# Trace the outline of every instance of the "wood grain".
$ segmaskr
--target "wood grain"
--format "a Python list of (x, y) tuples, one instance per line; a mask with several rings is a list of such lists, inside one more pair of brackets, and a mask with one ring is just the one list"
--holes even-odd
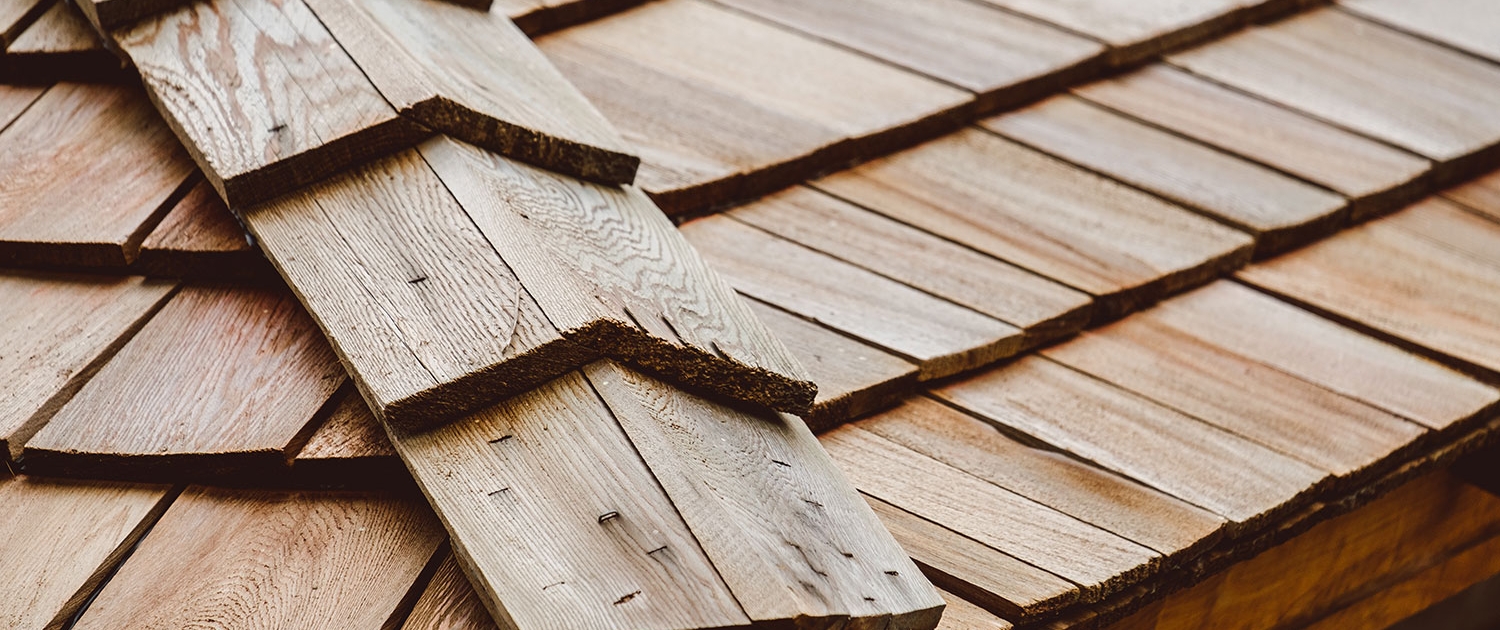
[(104, 277), (8, 274), (0, 277), (0, 302), (6, 325), (0, 328), (0, 371), (8, 375), (6, 388), (0, 389), (0, 439), (7, 460), (20, 454), (21, 446), (94, 375), (97, 370), (151, 317), (175, 288), (175, 283), (147, 280), (140, 277)]
[(1034, 501), (1152, 549), (1169, 558), (1198, 551), (1218, 541), (1225, 519), (1164, 494), (1060, 454), (1030, 447), (1009, 438), (990, 424), (926, 397), (914, 397), (900, 407), (861, 422), (857, 426)]
[(451, 553), (442, 551), (443, 558), (402, 626), (402, 630), (499, 630)]
[(1427, 431), (1424, 427), (1224, 349), (1209, 339), (1199, 339), (1142, 318), (1130, 318), (1042, 352), (1044, 356), (1188, 414), (1338, 476), (1351, 476), (1407, 449)]
[(862, 492), (955, 531), (1034, 566), (1077, 583), (1085, 599), (1093, 599), (1154, 573), (1161, 556), (1146, 548), (995, 486), (853, 425), (846, 425), (824, 435), (821, 442)]
[(1426, 159), (1197, 77), (1166, 64), (1154, 64), (1128, 74), (1076, 88), (1073, 92), (1082, 98), (1234, 154), (1253, 160), (1332, 190), (1350, 199), (1350, 215), (1355, 221), (1393, 209), (1423, 191), (1428, 184), (1425, 177), (1432, 164)]
[(796, 187), (729, 212), (728, 216), (958, 304), (1024, 329), (1031, 343), (1041, 343), (1077, 332), (1089, 319), (1090, 296), (1007, 263), (808, 188)]
[(953, 594), (944, 591), (940, 593), (947, 604), (942, 621), (938, 626), (938, 630), (1010, 630), (1014, 625)]
[(1492, 538), (1456, 554), (1442, 563), (1428, 568), (1375, 594), (1340, 609), (1309, 626), (1312, 630), (1330, 630), (1357, 626), (1372, 627), (1398, 623), (1451, 598), (1462, 595), (1467, 589), (1495, 576), (1500, 570), (1500, 538)]
[(0, 51), (4, 51), (25, 29), (50, 7), (49, 0), (4, 0), (0, 5)]
[(1143, 313), (1139, 317), (1209, 342), (1230, 352), (1306, 381), (1439, 430), (1462, 425), (1465, 421), (1491, 413), (1500, 399), (1500, 392), (1436, 363), (1354, 331), (1243, 286), (1227, 281), (1210, 285)]
[(416, 594), (409, 591), (443, 540), (442, 531), (427, 509), (412, 497), (373, 493), (311, 492), (217, 489), (192, 486), (182, 493), (81, 616), (74, 628), (181, 628), (208, 620), (238, 628), (339, 627), (393, 627)]
[(247, 236), (245, 230), (206, 181), (199, 180), (166, 214), (159, 224), (142, 240), (133, 269), (145, 275), (218, 280), (263, 280), (274, 277), (274, 272), (264, 257)]
[(1478, 178), (1472, 181), (1444, 192), (1444, 197), (1462, 204), (1466, 207), (1496, 221), (1500, 221), (1500, 172), (1495, 172)]
[(664, 376), (675, 382), (787, 412), (805, 412), (816, 392), (800, 364), (735, 294), (639, 189), (609, 187), (556, 175), (445, 137), (422, 144), (422, 155), (553, 325), (575, 344)]
[(0, 74), (6, 81), (22, 83), (47, 83), (58, 81), (106, 82), (119, 80), (123, 74), (121, 64), (114, 54), (106, 50), (100, 38), (71, 2), (55, 2), (0, 55)]
[(594, 627), (669, 628), (726, 626), (749, 623), (744, 612), (611, 413), (581, 374), (574, 372), (454, 423), (418, 434), (395, 434), (392, 441), (452, 536), (455, 554), (485, 605), (501, 627)]
[(323, 329), (376, 416), (403, 427), (440, 423), (506, 395), (532, 388), (584, 361), (588, 353), (563, 341), (513, 274), (416, 151), (412, 149), (349, 172), (272, 203), (243, 212), (243, 218), (270, 259)]
[(1402, 212), (1396, 214), (1381, 222), (1382, 226), (1391, 227), (1413, 234), (1496, 268), (1500, 268), (1500, 233), (1500, 224), (1442, 197), (1430, 197)]
[(812, 182), (813, 186), (894, 219), (967, 246), (1096, 296), (1095, 319), (1109, 319), (1166, 294), (1204, 281), (1243, 264), (1250, 255), (1251, 238), (1145, 194), (1071, 166), (981, 130), (969, 129), (900, 153)]
[(884, 525), (928, 577), (942, 589), (951, 590), (987, 608), (1015, 618), (1044, 615), (1079, 601), (1080, 589), (1072, 583), (932, 521), (923, 518), (876, 498), (865, 497)]
[(177, 293), (27, 444), (27, 465), (43, 474), (102, 475), (115, 478), (146, 477), (279, 470), (305, 439), (304, 428), (344, 378), (332, 352), (292, 296), (283, 290), (190, 286)]
[[(1500, 68), (1332, 9), (1321, 9), (1269, 26), (1250, 29), (1209, 46), (1169, 57), (1170, 61), (1193, 72), (1415, 152), (1447, 166), (1449, 173), (1439, 173), (1440, 179), (1465, 170), (1451, 164), (1500, 143), (1500, 112), (1486, 105), (1500, 99)], [(1477, 164), (1488, 160), (1482, 155), (1472, 161)]]
[(770, 305), (746, 298), (751, 310), (790, 350), (795, 358), (807, 369), (811, 379), (818, 385), (818, 394), (812, 406), (802, 417), (815, 432), (824, 431), (852, 419), (895, 404), (917, 384), (918, 367), (911, 362)]
[(1493, 36), (1500, 27), (1500, 16), (1494, 11), (1494, 7), (1483, 0), (1440, 0), (1424, 3), (1420, 6), (1396, 0), (1340, 0), (1340, 7), (1391, 26), (1488, 59), (1500, 64), (1500, 42)]
[(1107, 55), (1111, 65), (1124, 65), (1163, 51), (1222, 32), (1238, 24), (1241, 6), (1252, 6), (1256, 4), (1230, 0), (1195, 1), (1191, 0), (1153, 0), (1124, 4), (1101, 0), (983, 0), (988, 3), (1042, 20), (1107, 43), (1109, 47)]
[(153, 100), (222, 198), (235, 208), (266, 200), (411, 144), (428, 133), (397, 114), (301, 0), (227, 0), (191, 4), (112, 33), (116, 43), (136, 66)]
[(430, 129), (546, 169), (606, 184), (630, 184), (640, 161), (600, 113), (545, 59), (532, 42), (504, 15), (438, 0), (307, 0), (309, 6), (380, 93), (401, 114)]
[(1021, 329), (930, 295), (726, 217), (708, 217), (681, 226), (685, 237), (700, 250), (707, 262), (746, 295), (852, 335), (918, 363), (922, 379), (936, 378), (971, 369), (1017, 353), (1023, 345)]
[(722, 3), (977, 93), (980, 110), (993, 110), (1043, 96), (1095, 75), (1104, 47), (1098, 43), (983, 4), (954, 0), (933, 0), (926, 2), (827, 0), (819, 2), (799, 2), (795, 0), (719, 0)]
[(170, 200), (191, 174), (191, 162), (138, 89), (126, 86), (61, 83), (50, 88), (0, 135), (0, 255), (9, 265), (123, 266), (134, 260), (140, 243), (169, 207)]
[(851, 625), (878, 623), (895, 627), (929, 627), (938, 619), (942, 601), (885, 530), (803, 423), (790, 415), (741, 413), (608, 362), (596, 362), (583, 369), (588, 381), (603, 399), (752, 622), (810, 618), (846, 618)]
[(986, 418), (1004, 430), (1016, 432), (1084, 460), (1139, 481), (1218, 514), (1230, 520), (1229, 534), (1254, 526), (1285, 511), (1318, 488), (1328, 475), (1299, 461), (1041, 357), (1031, 356), (1006, 366), (932, 391), (936, 396)]
[(6, 128), (44, 93), (45, 88), (40, 86), (8, 85), (0, 85), (0, 132)]
[(1330, 234), (1344, 225), (1348, 202), (1341, 196), (1231, 155), (1126, 118), (1065, 94), (1015, 112), (981, 121), (983, 127), (1047, 153), (1183, 205), (1255, 237), (1257, 256), (1271, 255)]
[(1500, 292), (1500, 266), (1463, 252), (1462, 248), (1476, 248), (1491, 257), (1500, 246), (1500, 224), (1478, 219), (1444, 233), (1432, 228), (1422, 236), (1400, 226), (1420, 218), (1435, 224), (1444, 220), (1442, 204), (1418, 204), (1393, 217), (1353, 229), (1309, 249), (1247, 270), (1241, 277), (1248, 282), (1418, 346), (1492, 379), (1500, 376)]
[(8, 508), (0, 513), (0, 562), (7, 568), (0, 580), (0, 623), (15, 630), (63, 629), (170, 504), (176, 493), (163, 486), (16, 477), (0, 480), (0, 499)]
[(858, 156), (880, 155), (904, 143), (953, 127), (972, 95), (823, 42), (816, 41), (728, 9), (695, 0), (652, 2), (619, 14), (541, 38), (537, 43), (556, 66), (617, 126), (627, 142), (639, 148), (644, 163), (638, 180), (670, 216), (693, 212), (774, 191)]
[(339, 485), (365, 488), (398, 487), (409, 483), (410, 475), (402, 466), (385, 432), (356, 391), (348, 388), (333, 395), (331, 412), (316, 429), (292, 459), (292, 477), (299, 482), (309, 484)]

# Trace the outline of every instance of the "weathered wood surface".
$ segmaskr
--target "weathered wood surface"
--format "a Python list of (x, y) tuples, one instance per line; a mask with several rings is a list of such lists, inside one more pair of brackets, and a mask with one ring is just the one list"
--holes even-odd
[(1346, 476), (1361, 472), (1410, 446), (1427, 431), (1424, 427), (1224, 349), (1211, 338), (1198, 338), (1141, 317), (1132, 317), (1041, 352), (1044, 356), (1269, 447), (1334, 475)]
[(237, 208), (295, 190), (319, 179), (415, 143), (430, 132), (399, 116), (301, 0), (217, 0), (187, 5), (112, 33), (117, 44), (136, 66), (152, 98), (207, 177), (230, 206)]
[(530, 167), (453, 139), (437, 138), (419, 147), (423, 156), (551, 322), (569, 340), (602, 354), (646, 369), (680, 383), (784, 411), (802, 412), (811, 404), (815, 391), (798, 362), (699, 255), (642, 191), (632, 187), (619, 188), (587, 183)]
[(52, 87), (0, 134), (0, 259), (11, 265), (125, 266), (135, 258), (140, 243), (169, 207), (168, 203), (191, 174), (192, 164), (140, 91), (127, 86), (60, 83)]
[(1433, 0), (1419, 4), (1394, 0), (1340, 0), (1339, 5), (1346, 9), (1401, 30), (1415, 34), (1496, 62), (1500, 64), (1500, 40), (1494, 36), (1500, 29), (1500, 16), (1493, 5), (1484, 0)]
[(731, 211), (728, 216), (1024, 329), (1031, 343), (1040, 343), (1076, 332), (1089, 321), (1090, 296), (1010, 264), (812, 189), (796, 187)]
[(1080, 589), (1071, 582), (1004, 553), (993, 547), (867, 494), (866, 499), (885, 527), (928, 577), (941, 588), (960, 593), (968, 600), (1015, 618), (1047, 614), (1079, 601)]
[(1013, 624), (965, 600), (959, 596), (948, 592), (940, 591), (946, 605), (942, 621), (938, 626), (938, 630), (1009, 630), (1013, 628)]
[(486, 10), (481, 11), (440, 0), (307, 0), (309, 6), (378, 91), (399, 113), (428, 128), (548, 170), (608, 184), (630, 184), (640, 162), (601, 114), (566, 80), (506, 16)]
[(1215, 43), (1169, 57), (1170, 62), (1217, 81), (1421, 154), (1438, 162), (1440, 179), (1455, 176), (1488, 158), (1475, 155), (1500, 143), (1500, 111), (1488, 105), (1500, 100), (1500, 67), (1329, 8), (1321, 9), (1271, 25), (1253, 28)]
[(1349, 197), (1351, 218), (1357, 220), (1393, 209), (1423, 191), (1428, 185), (1425, 176), (1432, 164), (1426, 159), (1290, 110), (1224, 87), (1164, 64), (1155, 64), (1127, 74), (1074, 89), (1077, 96), (1198, 141), (1294, 175)]
[(589, 378), (575, 372), (458, 422), (419, 434), (397, 434), (393, 442), (455, 539), (454, 552), (487, 607), (503, 627), (710, 627), (793, 619), (888, 619), (898, 625), (935, 621), (938, 598), (876, 522), (799, 421), (783, 416), (749, 416), (689, 395), (605, 362), (589, 366)]
[(450, 552), (443, 552), (443, 558), (402, 626), (402, 630), (500, 630)]
[(692, 221), (681, 228), (686, 238), (701, 251), (705, 259), (739, 290), (749, 296), (852, 335), (918, 363), (922, 379), (937, 378), (972, 369), (1020, 352), (1024, 335), (1019, 328), (928, 294), (721, 215)]
[(44, 93), (45, 88), (38, 86), (8, 85), (0, 85), (0, 132), (6, 128)]
[(1253, 6), (1261, 3), (1236, 0), (1151, 0), (1124, 4), (1103, 0), (983, 0), (988, 3), (1039, 19), (1104, 42), (1109, 45), (1107, 56), (1113, 66), (1127, 64), (1166, 50), (1220, 33), (1239, 24), (1241, 6)]
[(1161, 557), (1149, 549), (1013, 493), (853, 425), (846, 425), (824, 435), (820, 441), (863, 493), (937, 523), (1027, 563), (1076, 583), (1086, 598), (1094, 598), (1154, 573)]
[(957, 123), (961, 109), (973, 103), (971, 94), (731, 10), (695, 0), (656, 2), (538, 39), (539, 47), (640, 152), (644, 162), (637, 181), (671, 215), (698, 211), (777, 190), (857, 156), (879, 155), (909, 141), (932, 135)]
[(0, 5), (0, 52), (4, 51), (24, 30), (47, 10), (50, 5), (48, 0), (4, 0)]
[(991, 110), (1044, 96), (1096, 74), (1104, 47), (1098, 43), (980, 3), (957, 0), (931, 0), (926, 2), (826, 0), (811, 3), (792, 0), (719, 0), (722, 3), (977, 93), (980, 110)]
[(6, 48), (0, 58), (0, 77), (9, 82), (46, 83), (57, 81), (92, 81), (99, 82), (116, 80), (125, 74), (118, 59), (105, 48), (100, 38), (79, 12), (72, 2), (57, 1)]
[[(1464, 367), (1495, 378), (1500, 374), (1500, 265), (1492, 261), (1500, 247), (1500, 225), (1483, 219), (1450, 225), (1463, 216), (1437, 201), (1417, 204), (1396, 215), (1351, 230), (1302, 251), (1245, 270), (1240, 277), (1253, 284), (1411, 344)], [(1421, 234), (1402, 225), (1424, 223)], [(1464, 253), (1466, 247), (1482, 254)]]
[(313, 416), (345, 378), (335, 356), (289, 292), (270, 289), (187, 287), (178, 292), (27, 444), (26, 461), (36, 472), (117, 477), (168, 475), (180, 477), (226, 470), (240, 475), (280, 469), (301, 445)]
[(1500, 170), (1481, 177), (1465, 184), (1443, 192), (1443, 196), (1459, 203), (1472, 210), (1493, 220), (1500, 221)]
[(1224, 280), (1165, 303), (1137, 316), (1213, 343), (1224, 350), (1440, 431), (1492, 413), (1500, 399), (1499, 391), (1434, 362), (1339, 325), (1244, 286)]
[(1171, 200), (1255, 237), (1257, 256), (1274, 254), (1330, 234), (1345, 224), (1348, 203), (1342, 196), (1231, 155), (1129, 119), (1065, 94), (1015, 112), (981, 121), (983, 127), (1080, 166)]
[(0, 624), (13, 630), (34, 630), (63, 628), (166, 509), (175, 493), (165, 486), (138, 485), (113, 482), (57, 480), (26, 477), (0, 479), (0, 499), (7, 508), (0, 512), (0, 560), (6, 568), (0, 575)]
[(802, 417), (814, 431), (820, 432), (852, 419), (894, 404), (917, 385), (918, 368), (915, 364), (877, 348), (773, 306), (746, 298), (752, 311), (790, 350), (795, 358), (806, 368), (810, 377), (818, 386), (818, 393), (813, 405)]
[(363, 488), (390, 487), (408, 482), (409, 475), (402, 466), (385, 432), (358, 393), (351, 389), (334, 394), (332, 410), (291, 460), (293, 479), (306, 484), (339, 484)]
[(1095, 319), (1113, 318), (1162, 296), (1205, 281), (1247, 262), (1251, 249), (1250, 237), (1163, 201), (975, 128), (812, 182), (815, 187), (892, 218), (985, 253), (1096, 296)]
[(375, 493), (263, 491), (191, 487), (182, 493), (93, 601), (74, 627), (82, 629), (131, 627), (150, 628), (181, 628), (211, 620), (225, 626), (249, 628), (393, 627), (414, 598), (413, 585), (442, 542), (442, 530), (423, 504), (414, 497)]
[(1205, 510), (1061, 454), (1029, 447), (1008, 437), (992, 425), (927, 397), (912, 398), (900, 407), (858, 423), (858, 427), (881, 436), (1020, 495), (1152, 549), (1167, 557), (1199, 551), (1217, 541), (1226, 520)]
[(7, 385), (0, 389), (0, 445), (7, 460), (19, 454), (22, 445), (136, 332), (166, 299), (176, 285), (132, 276), (120, 278), (30, 274), (0, 276), (0, 311), (6, 324), (0, 328), (0, 373), (7, 374)]
[(262, 280), (275, 275), (264, 257), (251, 242), (244, 229), (206, 181), (199, 180), (170, 210), (140, 244), (138, 256), (132, 270), (151, 276), (229, 280)]
[(998, 426), (1142, 482), (1229, 519), (1230, 533), (1257, 525), (1293, 507), (1294, 501), (1307, 498), (1329, 474), (1248, 440), (1044, 358), (1031, 356), (1001, 368), (934, 390), (936, 396), (986, 418)]
[[(1394, 582), (1469, 546), (1491, 539), (1500, 524), (1500, 501), (1442, 471), (1412, 481), (1356, 511), (1322, 522), (1287, 542), (1233, 566), (1185, 590), (1164, 597), (1160, 602), (1108, 628), (1112, 630), (1174, 630), (1209, 627), (1239, 630), (1268, 627), (1305, 627)], [(1363, 622), (1323, 627), (1367, 627)]]

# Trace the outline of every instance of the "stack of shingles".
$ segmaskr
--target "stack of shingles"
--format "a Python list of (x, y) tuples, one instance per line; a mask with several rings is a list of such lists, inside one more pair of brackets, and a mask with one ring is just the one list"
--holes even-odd
[[(628, 185), (637, 163), (606, 123), (503, 16), (421, 0), (217, 1), (173, 9), (106, 33), (140, 71), (149, 94), (213, 186), (242, 219), (313, 316), (309, 320), (285, 294), (186, 286), (61, 410), (33, 440), (28, 462), (58, 468), (178, 466), (224, 443), (249, 444), (243, 464), (270, 463), (311, 438), (299, 432), (340, 385), (339, 366), (314, 332), (316, 320), (453, 537), (455, 553), (496, 620), (529, 628), (567, 619), (642, 627), (714, 627), (785, 621), (835, 623), (855, 618), (913, 627), (933, 626), (942, 602), (796, 418), (767, 411), (747, 411), (682, 391), (661, 377), (762, 409), (803, 411), (815, 392), (788, 351), (705, 265), (641, 191)], [(120, 610), (106, 594), (90, 615), (104, 624)], [(110, 415), (162, 414), (113, 432)], [(271, 381), (285, 405), (266, 406), (252, 394)], [(124, 606), (157, 604), (157, 596), (140, 596)]]

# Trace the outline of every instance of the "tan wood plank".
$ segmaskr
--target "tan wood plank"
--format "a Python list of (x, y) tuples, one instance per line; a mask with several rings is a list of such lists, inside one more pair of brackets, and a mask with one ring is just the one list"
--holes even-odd
[(1043, 358), (1032, 356), (995, 370), (934, 390), (935, 395), (982, 416), (1006, 430), (1014, 431), (1082, 459), (1137, 480), (1229, 519), (1230, 531), (1253, 526), (1284, 511), (1324, 481), (1328, 474), (1257, 444)]
[(1064, 163), (981, 130), (969, 129), (906, 151), (813, 182), (814, 186), (884, 215), (970, 247), (1096, 296), (1096, 319), (1116, 316), (1168, 293), (1204, 281), (1243, 264), (1250, 256), (1250, 237), (1145, 194)]
[(1006, 436), (990, 424), (928, 398), (913, 398), (900, 407), (855, 425), (1020, 495), (1152, 549), (1167, 557), (1195, 552), (1217, 541), (1225, 519), (1162, 493), (1056, 453), (1029, 447)]
[(884, 525), (929, 578), (940, 587), (940, 593), (950, 589), (989, 609), (1017, 618), (1046, 614), (1078, 601), (1081, 589), (1069, 581), (1014, 558), (980, 542), (876, 498), (865, 497)]
[(300, 445), (299, 435), (345, 377), (330, 349), (292, 296), (282, 289), (187, 287), (179, 292), (27, 443), (26, 462), (36, 470), (111, 477), (151, 476), (155, 473), (186, 475), (224, 470), (279, 470)]
[(981, 109), (1000, 107), (1043, 96), (1097, 73), (1097, 61), (1104, 49), (1101, 44), (982, 4), (957, 0), (931, 0), (926, 2), (827, 0), (806, 3), (793, 0), (719, 0), (722, 3), (977, 93)]
[(1500, 28), (1500, 16), (1493, 5), (1483, 0), (1434, 0), (1418, 4), (1396, 0), (1340, 0), (1339, 5), (1348, 10), (1391, 26), (1500, 63), (1500, 42), (1494, 35)]
[(739, 412), (608, 362), (597, 362), (583, 369), (589, 381), (609, 408), (752, 622), (810, 618), (847, 618), (850, 626), (877, 623), (894, 627), (928, 627), (938, 618), (942, 602), (801, 421), (789, 415)]
[[(1500, 397), (1500, 392), (1436, 363), (1361, 334), (1246, 287), (1228, 281), (1216, 283), (1165, 303), (1137, 316), (1210, 342), (1225, 350), (1325, 388), (1407, 418), (1439, 431), (1492, 411)], [(1368, 266), (1360, 270), (1361, 275), (1374, 271)]]
[(0, 499), (7, 508), (0, 512), (0, 560), (6, 568), (0, 580), (0, 624), (15, 630), (35, 630), (64, 627), (164, 511), (175, 494), (165, 486), (16, 477), (0, 481)]
[(386, 627), (397, 624), (412, 585), (442, 542), (442, 531), (427, 509), (414, 497), (381, 493), (305, 492), (191, 487), (184, 491), (92, 602), (74, 628), (178, 628), (211, 619), (228, 626), (251, 628), (306, 627)]
[(606, 406), (581, 375), (575, 372), (459, 421), (420, 434), (395, 434), (393, 442), (454, 539), (454, 552), (485, 605), (503, 628), (561, 626), (653, 628), (714, 627), (748, 623), (744, 612)]
[(3, 455), (9, 460), (20, 453), (21, 446), (136, 332), (168, 297), (176, 284), (137, 277), (102, 277), (47, 275), (0, 275), (0, 309), (7, 324), (0, 328), (0, 373), (8, 374), (6, 387), (0, 390), (0, 441), (5, 448)]
[(1155, 64), (1112, 79), (1096, 82), (1073, 90), (1078, 96), (1217, 148), (1265, 164), (1337, 192), (1351, 199), (1350, 215), (1355, 221), (1393, 208), (1425, 189), (1429, 160), (1205, 80), (1165, 64)]
[(1354, 627), (1382, 627), (1397, 623), (1462, 592), (1470, 587), (1500, 574), (1500, 538), (1493, 538), (1461, 552), (1441, 564), (1429, 568), (1368, 597), (1340, 609), (1308, 627), (1312, 630), (1331, 630)]
[(1474, 154), (1500, 142), (1500, 112), (1487, 105), (1500, 99), (1500, 68), (1332, 9), (1321, 9), (1269, 26), (1254, 28), (1199, 49), (1170, 56), (1170, 61), (1193, 72), (1421, 154), (1443, 165)]
[(1500, 248), (1500, 225), (1478, 219), (1461, 228), (1463, 243), (1454, 246), (1432, 239), (1453, 237), (1432, 231), (1420, 236), (1400, 226), (1421, 219), (1441, 222), (1444, 209), (1441, 204), (1418, 204), (1393, 217), (1356, 228), (1308, 249), (1246, 270), (1241, 277), (1246, 281), (1435, 352), (1493, 377), (1500, 371), (1500, 266), (1461, 252), (1465, 246), (1489, 253)]
[(813, 405), (803, 417), (816, 433), (853, 419), (894, 404), (916, 386), (918, 369), (914, 364), (877, 348), (772, 306), (746, 298), (751, 310), (774, 334), (784, 342), (818, 386), (818, 394)]
[(1445, 197), (1462, 204), (1466, 207), (1494, 220), (1500, 221), (1500, 172), (1495, 172), (1478, 178), (1472, 181), (1444, 192)]
[(954, 594), (943, 591), (941, 593), (947, 605), (941, 622), (938, 626), (938, 630), (1009, 630), (1014, 627), (1011, 623), (994, 615)]
[(402, 630), (498, 630), (498, 627), (486, 609), (451, 553), (443, 552), (444, 557), (402, 626)]
[(1014, 354), (1021, 349), (1023, 335), (1020, 329), (757, 229), (726, 217), (708, 217), (681, 226), (685, 237), (699, 249), (708, 262), (744, 294), (847, 333), (919, 363), (921, 378), (937, 378), (977, 367)]
[(1024, 329), (1034, 344), (1076, 332), (1088, 321), (1090, 296), (991, 257), (808, 188), (796, 187), (729, 212), (728, 216)]
[(1340, 195), (1300, 181), (1264, 167), (1118, 115), (1069, 95), (1064, 94), (1016, 112), (981, 121), (981, 126), (1062, 159), (1181, 204), (1232, 227), (1252, 234), (1256, 239), (1256, 255), (1263, 256), (1276, 253), (1333, 233), (1346, 221), (1347, 201)]
[(983, 0), (988, 3), (1042, 20), (1105, 42), (1110, 46), (1108, 57), (1113, 65), (1126, 64), (1165, 50), (1227, 30), (1238, 23), (1240, 6), (1256, 4), (1232, 0), (1149, 0), (1124, 4), (1103, 0)]
[(1160, 556), (1146, 548), (995, 486), (853, 425), (846, 425), (824, 435), (821, 442), (862, 492), (955, 531), (1023, 561), (1070, 580), (1081, 587), (1084, 598), (1091, 599), (1149, 575), (1156, 570)]
[(1404, 450), (1427, 431), (1424, 427), (1229, 351), (1208, 340), (1199, 339), (1140, 317), (1128, 319), (1041, 352), (1047, 357), (1293, 457), (1337, 476), (1354, 475)]
[(267, 255), (319, 323), (373, 411), (385, 420), (402, 426), (441, 422), (507, 394), (529, 389), (583, 362), (587, 353), (566, 343), (417, 152), (410, 150), (350, 172), (244, 214), (244, 219)]
[(0, 135), (0, 257), (13, 265), (125, 266), (135, 258), (140, 243), (169, 207), (167, 203), (191, 173), (191, 162), (138, 89), (126, 86), (62, 83), (52, 87)]
[(843, 49), (799, 35), (737, 12), (695, 0), (651, 2), (629, 11), (541, 38), (537, 44), (559, 68), (619, 129), (627, 141), (638, 147), (644, 163), (637, 181), (670, 214), (682, 214), (773, 191), (859, 155), (879, 155), (910, 139), (929, 135), (956, 122), (956, 110), (972, 104), (972, 95)]
[(7, 81), (37, 83), (56, 81), (89, 81), (100, 82), (118, 79), (123, 73), (119, 59), (106, 49), (99, 37), (72, 2), (59, 1), (55, 3), (5, 49), (0, 59), (0, 73)]
[(291, 461), (293, 480), (307, 484), (339, 484), (350, 487), (374, 488), (409, 484), (410, 475), (402, 465), (384, 430), (359, 395), (351, 389), (335, 394), (330, 403), (332, 410), (312, 434)]
[(337, 172), (412, 144), (427, 133), (397, 114), (301, 0), (226, 0), (191, 4), (112, 33), (118, 45), (137, 67), (154, 102), (222, 197), (235, 208), (286, 193)]
[(1500, 269), (1500, 229), (1500, 224), (1442, 197), (1431, 197), (1404, 211), (1396, 214), (1383, 221), (1380, 225), (1396, 228), (1418, 236)]
[(811, 404), (816, 390), (795, 358), (706, 263), (640, 189), (603, 186), (549, 173), (445, 137), (421, 145), (423, 156), (554, 326), (578, 345), (643, 368), (680, 383), (789, 412), (802, 412)]
[(308, 0), (308, 5), (385, 99), (400, 113), (433, 130), (546, 169), (609, 184), (632, 183), (639, 161), (601, 114), (547, 61), (531, 42), (505, 15), (437, 0)]
[(4, 0), (0, 5), (0, 51), (4, 51), (28, 26), (50, 7), (50, 0)]
[(0, 132), (5, 129), (43, 94), (46, 88), (41, 86), (11, 85), (0, 85)]
[(275, 276), (264, 257), (251, 242), (244, 229), (207, 182), (200, 179), (167, 213), (162, 220), (141, 243), (133, 270), (152, 276), (216, 279), (259, 280)]

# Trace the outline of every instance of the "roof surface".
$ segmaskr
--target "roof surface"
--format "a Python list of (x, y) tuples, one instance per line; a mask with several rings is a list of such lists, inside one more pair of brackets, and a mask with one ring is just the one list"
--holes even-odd
[[(236, 199), (214, 157), (215, 125), (187, 123), (139, 49), (163, 55), (153, 25), (228, 6), (227, 0), (182, 7), (125, 27), (144, 87), (71, 4), (0, 0), (0, 314), (0, 434), (9, 467), (0, 537), (0, 621), (11, 627), (181, 627), (206, 619), (226, 627), (691, 628), (786, 622), (932, 628), (941, 595), (944, 628), (1093, 627), (1110, 623), (1490, 443), (1500, 420), (1500, 93), (1500, 53), (1482, 37), (1500, 16), (1464, 0), (1442, 0), (1419, 12), (1398, 1), (1249, 2), (661, 0), (657, 2), (495, 3), (487, 23), (508, 15), (535, 40), (548, 73), (602, 115), (590, 143), (641, 158), (633, 187), (584, 182), (479, 131), (521, 115), (458, 98), (475, 116), (433, 124), (370, 76), (369, 103), (390, 111), (349, 137), (378, 138), (347, 154), (322, 135), (295, 155), (338, 153), (327, 173)], [(403, 349), (453, 401), (399, 419)], [(802, 379), (819, 386), (801, 419), (736, 401), (790, 405)], [(619, 322), (622, 336), (570, 334), (565, 320)], [(385, 32), (413, 60), (444, 49)], [(225, 153), (278, 165), (286, 155), (239, 145)], [(543, 343), (492, 348), (542, 321)], [(369, 62), (330, 24), (354, 72)], [(379, 131), (415, 120), (416, 138)], [(331, 20), (312, 2), (313, 29)]]

